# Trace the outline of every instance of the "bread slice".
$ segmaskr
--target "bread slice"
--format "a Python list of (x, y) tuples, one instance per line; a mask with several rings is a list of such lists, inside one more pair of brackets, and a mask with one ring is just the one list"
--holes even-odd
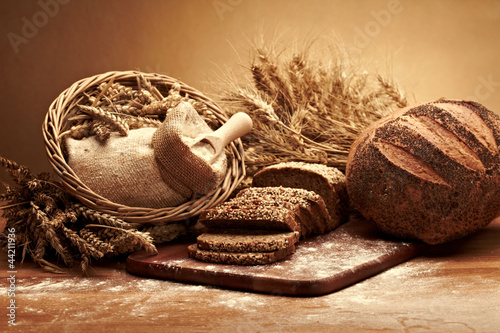
[(322, 197), (331, 218), (325, 232), (333, 230), (342, 223), (347, 222), (349, 215), (349, 204), (346, 186), (346, 177), (342, 172), (335, 168), (324, 165), (304, 162), (284, 162), (278, 164), (269, 166), (261, 170), (254, 175), (252, 186), (257, 187), (274, 187), (279, 186), (296, 188), (300, 188), (315, 192)]
[(208, 233), (204, 233), (197, 237), (197, 245), (200, 250), (223, 252), (270, 252), (287, 249), (290, 245), (294, 245), (299, 240), (300, 232), (274, 232), (259, 230), (231, 230), (226, 229), (224, 230), (216, 230)]
[(289, 202), (280, 197), (263, 196), (259, 197), (255, 196), (251, 197), (238, 197), (238, 196), (222, 204), (218, 207), (225, 207), (243, 209), (257, 209), (257, 210), (265, 208), (274, 209), (286, 209), (292, 211), (295, 215), (295, 219), (299, 226), (300, 233), (304, 235), (309, 234), (309, 227), (311, 218), (311, 214), (307, 210), (302, 208), (298, 204)]
[(327, 227), (330, 217), (323, 200), (319, 195), (314, 192), (303, 189), (280, 187), (250, 187), (239, 192), (236, 197), (248, 200), (257, 200), (261, 199), (267, 201), (274, 201), (278, 203), (286, 203), (298, 206), (302, 217), (300, 220), (301, 224), (301, 237), (304, 238), (311, 235), (324, 233)]
[(240, 208), (239, 203), (231, 202), (206, 210), (202, 211), (199, 218), (199, 222), (206, 227), (210, 229), (225, 228), (238, 228), (253, 229), (270, 230), (293, 231), (300, 231), (300, 225), (297, 220), (296, 212), (287, 208), (268, 206), (266, 207), (253, 204), (248, 204)]
[(219, 252), (202, 250), (198, 248), (197, 244), (193, 244), (188, 247), (188, 253), (190, 257), (205, 262), (225, 264), (240, 265), (260, 265), (272, 263), (283, 259), (295, 252), (295, 246), (293, 245), (287, 248), (270, 252), (242, 252), (238, 253), (232, 252)]

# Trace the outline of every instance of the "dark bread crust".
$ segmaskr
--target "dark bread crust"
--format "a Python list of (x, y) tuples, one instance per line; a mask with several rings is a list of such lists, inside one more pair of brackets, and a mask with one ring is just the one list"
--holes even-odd
[(439, 244), (465, 236), (485, 226), (500, 213), (500, 158), (498, 148), (500, 144), (500, 117), (477, 103), (451, 100), (440, 100), (433, 102), (402, 109), (372, 125), (358, 138), (351, 148), (346, 169), (347, 187), (351, 201), (358, 210), (385, 232), (401, 238), (415, 239), (431, 244)]
[(242, 265), (260, 265), (272, 263), (285, 258), (295, 252), (295, 246), (293, 245), (284, 249), (271, 252), (245, 252), (241, 253), (208, 251), (202, 250), (197, 247), (197, 244), (193, 244), (188, 247), (188, 253), (191, 258), (206, 262), (223, 264)]

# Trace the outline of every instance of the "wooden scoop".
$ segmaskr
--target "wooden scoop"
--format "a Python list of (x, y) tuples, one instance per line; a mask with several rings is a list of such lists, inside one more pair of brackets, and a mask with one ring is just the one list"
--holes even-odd
[(212, 164), (228, 144), (240, 137), (248, 133), (251, 129), (253, 125), (252, 120), (245, 112), (240, 112), (235, 114), (224, 124), (214, 132), (201, 134), (195, 138), (193, 143), (190, 146), (191, 150), (195, 150), (198, 145), (208, 144), (214, 149), (214, 153), (207, 163)]

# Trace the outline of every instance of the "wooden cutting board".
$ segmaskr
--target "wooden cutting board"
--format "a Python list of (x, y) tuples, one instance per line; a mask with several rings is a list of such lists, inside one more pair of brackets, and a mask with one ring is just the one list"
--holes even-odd
[(267, 265), (245, 266), (215, 264), (201, 262), (188, 257), (187, 246), (194, 242), (172, 243), (158, 247), (159, 254), (151, 256), (142, 251), (129, 256), (125, 265), (129, 272), (137, 275), (183, 282), (283, 295), (300, 296), (318, 296), (333, 292), (360, 281), (417, 256), (423, 248), (422, 244), (402, 242), (388, 239), (379, 234), (372, 224), (364, 220), (355, 220), (347, 223), (327, 234), (302, 240), (297, 245), (295, 253), (283, 261)]

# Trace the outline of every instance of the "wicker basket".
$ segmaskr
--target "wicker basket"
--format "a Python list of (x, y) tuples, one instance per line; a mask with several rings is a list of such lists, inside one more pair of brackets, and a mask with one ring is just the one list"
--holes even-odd
[[(69, 129), (67, 118), (73, 108), (85, 98), (83, 93), (95, 90), (98, 85), (111, 79), (125, 86), (136, 88), (139, 72), (133, 71), (125, 71), (121, 72), (110, 72), (83, 79), (75, 83), (59, 95), (57, 99), (51, 104), (43, 125), (43, 135), (49, 160), (66, 191), (78, 199), (85, 205), (100, 212), (112, 215), (129, 222), (158, 224), (168, 222), (181, 221), (198, 215), (201, 210), (209, 208), (227, 199), (233, 191), (245, 177), (244, 152), (241, 140), (236, 140), (227, 147), (228, 165), (226, 176), (220, 186), (205, 196), (194, 199), (176, 207), (157, 209), (138, 207), (130, 207), (115, 203), (95, 193), (84, 184), (69, 166), (65, 158), (61, 134)], [(175, 82), (181, 86), (180, 92), (194, 99), (205, 103), (221, 124), (227, 121), (227, 117), (218, 105), (198, 91), (183, 83), (164, 75), (142, 73), (159, 91), (166, 94)]]

